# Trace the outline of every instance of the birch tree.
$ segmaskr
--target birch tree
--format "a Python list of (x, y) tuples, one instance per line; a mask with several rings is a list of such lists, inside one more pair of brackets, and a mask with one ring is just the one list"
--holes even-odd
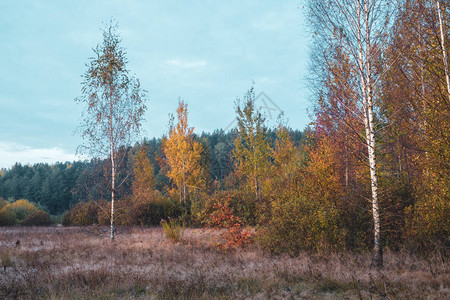
[(137, 138), (146, 107), (146, 91), (141, 88), (139, 80), (131, 76), (126, 68), (127, 60), (125, 51), (121, 44), (121, 40), (117, 31), (118, 25), (112, 21), (103, 30), (103, 42), (94, 49), (95, 56), (89, 59), (88, 68), (83, 77), (82, 88), (82, 96), (74, 100), (79, 104), (83, 104), (82, 122), (79, 130), (86, 143), (79, 147), (80, 151), (97, 158), (108, 158), (111, 172), (110, 185), (111, 194), (110, 237), (113, 242), (115, 233), (114, 222), (114, 206), (116, 190), (121, 183), (117, 181), (118, 172), (127, 151), (120, 151), (121, 148), (128, 146)]
[(238, 100), (236, 104), (237, 124), (236, 132), (237, 136), (234, 142), (236, 148), (232, 151), (235, 162), (235, 169), (239, 175), (243, 177), (247, 185), (254, 194), (257, 202), (261, 201), (262, 193), (262, 184), (263, 178), (267, 175), (269, 168), (270, 148), (267, 139), (267, 129), (265, 125), (265, 119), (261, 112), (257, 108), (255, 102), (255, 96), (253, 86), (245, 95), (243, 103)]
[(440, 1), (436, 0), (436, 5), (439, 23), (440, 41), (442, 53), (442, 57), (444, 66), (445, 77), (446, 79), (447, 89), (449, 101), (450, 103), (450, 80), (448, 63), (446, 46), (445, 41), (445, 37), (444, 28), (441, 11), (440, 5)]
[(204, 175), (206, 170), (202, 164), (201, 155), (204, 150), (202, 145), (194, 139), (193, 133), (194, 128), (188, 126), (188, 117), (187, 104), (180, 100), (177, 111), (178, 124), (170, 124), (169, 136), (162, 139), (162, 150), (165, 157), (165, 161), (167, 168), (167, 175), (177, 187), (180, 201), (182, 203), (187, 204), (189, 188), (200, 188), (205, 186)]
[(352, 69), (352, 74), (357, 81), (358, 93), (354, 100), (358, 104), (356, 112), (365, 129), (365, 142), (367, 149), (367, 156), (370, 173), (371, 195), (372, 212), (374, 229), (374, 243), (372, 264), (380, 268), (383, 263), (381, 231), (381, 224), (377, 170), (375, 116), (378, 89), (385, 70), (382, 66), (383, 56), (389, 37), (392, 13), (393, 9), (387, 0), (309, 0), (309, 13), (320, 51), (316, 50), (315, 59), (325, 67), (334, 49), (340, 49), (349, 59)]

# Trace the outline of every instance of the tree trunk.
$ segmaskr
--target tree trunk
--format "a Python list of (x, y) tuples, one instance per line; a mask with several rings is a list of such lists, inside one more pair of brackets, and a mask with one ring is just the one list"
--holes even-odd
[[(423, 113), (425, 116), (427, 107), (426, 108), (425, 91), (425, 67), (424, 56), (426, 52), (426, 51), (423, 50), (422, 31), (422, 23), (420, 23), (419, 28), (419, 34), (420, 52), (419, 57), (420, 55), (420, 66), (421, 73), (420, 75), (421, 87), (422, 107)], [(429, 158), (428, 151), (425, 151), (425, 160), (426, 158), (425, 170), (427, 178), (429, 177)], [(423, 128), (421, 129), (425, 132), (427, 129), (428, 123), (427, 125), (427, 120), (428, 119), (424, 118), (422, 124)], [(426, 139), (426, 134), (424, 134), (424, 138)]]
[(348, 136), (349, 135), (345, 134), (345, 153), (344, 151), (345, 159), (345, 184), (346, 188), (348, 187), (349, 179), (349, 168), (348, 151)]
[[(367, 121), (366, 132), (368, 143), (368, 151), (371, 183), (372, 195), (372, 209), (374, 224), (374, 244), (372, 264), (377, 267), (382, 267), (383, 261), (381, 235), (381, 225), (378, 194), (378, 182), (376, 161), (375, 146), (376, 143), (375, 136), (373, 114), (372, 82), (370, 59), (366, 58), (366, 97)], [(368, 3), (366, 0), (365, 5), (365, 14), (366, 36), (366, 55), (370, 55), (372, 49), (371, 48), (369, 21), (369, 10)]]
[(183, 172), (183, 199), (184, 205), (186, 208), (186, 185), (185, 172)]
[[(327, 54), (332, 54), (331, 49), (338, 47), (350, 56), (355, 68), (354, 76), (360, 81), (357, 101), (361, 102), (362, 110), (360, 116), (364, 123), (365, 131), (365, 141), (367, 148), (367, 157), (370, 169), (371, 201), (374, 226), (374, 243), (372, 264), (377, 267), (382, 267), (383, 263), (381, 223), (381, 214), (379, 200), (376, 155), (375, 119), (374, 112), (376, 96), (375, 92), (380, 80), (386, 74), (381, 68), (381, 63), (385, 57), (383, 52), (389, 46), (389, 35), (393, 24), (388, 20), (394, 16), (395, 7), (389, 4), (388, 0), (317, 0), (309, 2), (313, 23), (319, 33), (325, 33), (325, 38), (319, 40), (327, 46), (319, 46), (320, 50)], [(346, 185), (348, 185), (349, 168), (346, 164)], [(330, 59), (327, 55), (323, 55), (325, 60)], [(322, 58), (317, 58), (320, 63)]]
[[(256, 160), (256, 148), (254, 144), (252, 147), (253, 151), (253, 155), (254, 171), (254, 176), (255, 194), (256, 199), (259, 203), (260, 197), (259, 193), (258, 176), (258, 168)], [(256, 132), (255, 135), (257, 134)], [(255, 144), (255, 141), (254, 142)]]
[(109, 96), (110, 98), (109, 105), (110, 111), (109, 120), (110, 148), (111, 170), (111, 209), (110, 224), (111, 222), (110, 235), (111, 241), (115, 240), (114, 239), (115, 232), (114, 223), (114, 212), (115, 190), (115, 178), (116, 174), (115, 165), (115, 156), (114, 158), (115, 151), (113, 135), (113, 106), (112, 102), (113, 92), (113, 88), (114, 87), (110, 86), (110, 92)]
[[(359, 59), (358, 63), (359, 67), (362, 87), (362, 96), (364, 115), (364, 119), (370, 171), (372, 210), (374, 225), (374, 243), (372, 265), (376, 267), (382, 267), (383, 263), (383, 259), (381, 237), (381, 231), (380, 212), (378, 194), (378, 184), (376, 160), (375, 145), (376, 143), (375, 138), (373, 114), (373, 103), (372, 88), (373, 82), (372, 78), (370, 58), (371, 48), (369, 16), (370, 13), (368, 0), (364, 2), (365, 50), (363, 44), (361, 23), (359, 24), (358, 33), (358, 45)], [(360, 15), (360, 9), (358, 3), (357, 6), (358, 20), (361, 20)]]
[(450, 102), (450, 81), (448, 63), (447, 54), (445, 44), (444, 31), (442, 18), (441, 13), (440, 4), (439, 0), (436, 1), (436, 2), (438, 13), (440, 32), (441, 46), (443, 59), (445, 75), (446, 79), (448, 96)]
[(114, 225), (114, 211), (115, 191), (115, 172), (116, 174), (115, 165), (114, 154), (113, 150), (113, 146), (111, 144), (111, 174), (112, 178), (111, 187), (111, 220), (110, 218), (111, 223), (110, 236), (112, 242), (114, 239), (115, 230)]
[(183, 200), (184, 206), (186, 207), (186, 178), (185, 172), (186, 174), (186, 164), (184, 158), (183, 159), (183, 183), (182, 194), (182, 199), (180, 197), (180, 201)]
[[(367, 99), (366, 136), (368, 144), (368, 154), (370, 170), (371, 187), (372, 195), (372, 209), (374, 225), (374, 247), (373, 252), (372, 265), (376, 267), (382, 267), (383, 263), (382, 245), (381, 238), (380, 209), (379, 205), (378, 192), (378, 182), (376, 161), (375, 146), (375, 138), (373, 126), (373, 119), (372, 98), (370, 94), (366, 95)], [(369, 85), (367, 92), (371, 94), (371, 89)]]

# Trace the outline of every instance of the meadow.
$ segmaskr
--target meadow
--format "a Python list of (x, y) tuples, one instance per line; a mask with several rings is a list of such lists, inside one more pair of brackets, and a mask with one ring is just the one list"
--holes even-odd
[(174, 243), (169, 241), (161, 228), (119, 227), (114, 243), (109, 240), (107, 227), (89, 226), (81, 227), (5, 227), (0, 230), (0, 253), (1, 259), (0, 282), (0, 299), (120, 299), (140, 298), (149, 299), (312, 299), (450, 299), (450, 270), (448, 262), (440, 257), (421, 258), (403, 252), (397, 253), (386, 251), (384, 268), (379, 270), (370, 267), (371, 257), (369, 253), (358, 254), (352, 253), (313, 254), (303, 253), (296, 257), (274, 256), (264, 252), (255, 244), (234, 251), (224, 252), (216, 248), (218, 232), (207, 229), (186, 229), (180, 242)]

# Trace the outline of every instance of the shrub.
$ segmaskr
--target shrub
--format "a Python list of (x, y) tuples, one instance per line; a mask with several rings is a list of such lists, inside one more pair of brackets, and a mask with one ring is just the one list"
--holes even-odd
[(21, 199), (14, 202), (10, 205), (10, 208), (14, 214), (15, 219), (16, 223), (20, 223), (24, 220), (25, 220), (27, 216), (34, 212), (38, 209), (35, 205), (27, 200), (23, 199)]
[(228, 202), (228, 205), (233, 214), (239, 218), (244, 223), (250, 225), (256, 225), (257, 221), (257, 215), (261, 215), (262, 212), (258, 210), (255, 195), (249, 191), (241, 190), (232, 190), (228, 191), (216, 191), (212, 196), (202, 195), (196, 199), (197, 201), (193, 202), (191, 206), (191, 214), (192, 222), (196, 225), (204, 225), (209, 226), (211, 223), (211, 215), (216, 209), (216, 204)]
[(64, 226), (68, 226), (72, 225), (71, 214), (71, 212), (69, 211), (67, 211), (62, 215), (62, 219), (61, 224)]
[(287, 253), (291, 255), (297, 255), (302, 251), (336, 251), (345, 249), (345, 241), (346, 231), (339, 226), (339, 217), (336, 207), (331, 203), (323, 202), (300, 198), (289, 198), (285, 199), (278, 199), (271, 204), (271, 216), (268, 222), (261, 226), (257, 238), (258, 242), (265, 248), (274, 254)]
[(53, 224), (49, 214), (46, 212), (42, 210), (37, 210), (28, 215), (22, 223), (23, 225), (28, 226), (47, 226)]
[(15, 224), (15, 219), (13, 211), (6, 206), (4, 206), (4, 207), (0, 209), (0, 226), (10, 226)]
[(64, 214), (62, 222), (63, 226), (76, 225), (90, 225), (98, 223), (98, 211), (97, 204), (92, 201), (88, 202), (80, 202), (69, 211)]
[(211, 221), (210, 226), (212, 226), (216, 229), (227, 229), (224, 233), (220, 235), (220, 241), (217, 241), (217, 245), (220, 249), (225, 251), (239, 247), (243, 246), (250, 243), (252, 240), (251, 233), (244, 229), (244, 224), (239, 217), (235, 216), (232, 211), (230, 206), (231, 200), (229, 196), (224, 203), (218, 202), (214, 205), (214, 211), (211, 215)]
[(61, 224), (63, 220), (64, 214), (60, 214), (62, 215), (50, 215), (50, 218), (53, 224)]
[(228, 202), (230, 207), (235, 215), (241, 219), (244, 223), (252, 226), (257, 224), (258, 220), (263, 213), (263, 211), (261, 211), (261, 207), (258, 206), (265, 202), (261, 199), (260, 203), (257, 203), (254, 193), (250, 191), (242, 190), (233, 190), (229, 192), (222, 192), (217, 200), (221, 203)]
[(138, 199), (133, 199), (131, 204), (127, 212), (128, 217), (130, 225), (135, 225), (158, 226), (163, 219), (173, 218), (177, 218), (181, 216), (183, 210), (179, 202), (163, 196), (159, 193), (155, 193), (151, 199), (140, 200)]
[(169, 218), (169, 221), (163, 220), (161, 222), (164, 232), (167, 238), (171, 241), (175, 243), (179, 242), (181, 240), (184, 230), (184, 225), (182, 226), (180, 221), (179, 219), (175, 219)]
[[(121, 199), (119, 200), (115, 200), (114, 207), (114, 225), (129, 225), (129, 212), (131, 203), (129, 199)], [(98, 224), (103, 225), (111, 225), (111, 202), (105, 201), (107, 200), (103, 200), (98, 202), (97, 206), (98, 218)]]
[(407, 245), (413, 252), (418, 251), (422, 254), (425, 254), (431, 251), (437, 251), (446, 257), (450, 257), (450, 201), (445, 197), (440, 196), (438, 193), (431, 193), (423, 197), (407, 210), (407, 218), (405, 226), (405, 231), (407, 238)]
[(16, 224), (20, 224), (29, 216), (33, 213), (40, 209), (34, 204), (25, 199), (21, 199), (14, 202), (10, 203), (0, 198), (0, 226), (7, 226)]
[(9, 203), (7, 202), (2, 198), (0, 196), (0, 209), (1, 209), (7, 205)]
[[(115, 225), (137, 225), (158, 226), (162, 219), (181, 217), (182, 211), (181, 205), (174, 201), (157, 193), (154, 198), (140, 201), (130, 198), (121, 199), (115, 201)], [(110, 225), (110, 202), (102, 200), (98, 202), (81, 202), (63, 215), (62, 220), (63, 226), (76, 225), (90, 225), (95, 224), (106, 225)]]
[(214, 205), (217, 201), (215, 196), (220, 192), (216, 192), (212, 197), (202, 193), (195, 193), (194, 195), (190, 195), (191, 200), (190, 211), (190, 225), (200, 227), (209, 225), (211, 221), (210, 217), (214, 209)]

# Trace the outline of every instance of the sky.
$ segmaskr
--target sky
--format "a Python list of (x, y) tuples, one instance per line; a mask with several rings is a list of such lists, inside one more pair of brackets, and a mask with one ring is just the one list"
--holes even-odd
[(0, 0), (0, 9), (0, 168), (10, 168), (14, 163), (61, 162), (81, 159), (76, 154), (76, 149), (83, 141), (75, 131), (81, 122), (82, 107), (73, 100), (81, 95), (82, 76), (87, 69), (86, 64), (93, 55), (93, 48), (102, 41), (103, 24), (113, 18), (118, 22), (122, 45), (126, 49), (130, 73), (139, 79), (143, 88), (148, 91), (148, 107), (142, 127), (142, 138), (160, 137), (166, 133), (170, 113), (174, 113), (180, 98), (188, 104), (189, 123), (197, 133), (219, 129), (232, 129), (235, 116), (235, 100), (242, 97), (253, 84), (258, 98), (256, 102), (266, 114), (269, 125), (275, 125), (277, 113), (282, 111), (293, 129), (303, 129), (310, 122), (307, 111), (309, 104), (306, 84), (309, 40), (304, 8), (299, 0), (269, 1), (254, 0), (204, 1), (117, 1), (31, 1)]

